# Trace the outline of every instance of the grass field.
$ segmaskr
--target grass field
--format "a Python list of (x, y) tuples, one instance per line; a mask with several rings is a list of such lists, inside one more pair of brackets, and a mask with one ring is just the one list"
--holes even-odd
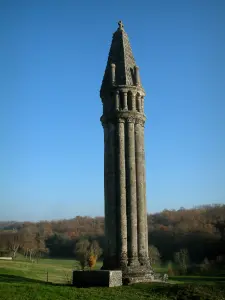
[[(77, 261), (69, 259), (68, 260), (64, 259), (42, 259), (37, 262), (32, 263), (28, 260), (22, 259), (11, 261), (0, 261), (0, 274), (8, 274), (41, 281), (55, 283), (68, 283), (71, 279), (72, 270), (80, 268)], [(97, 263), (95, 269), (99, 269), (101, 265), (101, 262)]]
[[(115, 288), (88, 288), (86, 289), (69, 286), (69, 282), (71, 279), (72, 270), (77, 267), (77, 262), (70, 260), (42, 259), (37, 263), (33, 263), (26, 261), (19, 260), (13, 261), (0, 261), (0, 300), (10, 299), (21, 300), (41, 300), (54, 299), (58, 300), (69, 299), (129, 299), (172, 300), (193, 300), (225, 300), (225, 277), (182, 276), (173, 277), (170, 281), (171, 284), (137, 284), (130, 286), (126, 286)], [(97, 269), (102, 265), (99, 263), (96, 267)], [(166, 270), (161, 269), (162, 272)]]

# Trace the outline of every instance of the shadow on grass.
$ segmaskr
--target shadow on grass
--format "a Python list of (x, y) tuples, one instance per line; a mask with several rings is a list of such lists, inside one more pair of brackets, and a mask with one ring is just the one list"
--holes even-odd
[(28, 278), (20, 276), (4, 274), (0, 274), (0, 283), (35, 283), (48, 285), (55, 286), (72, 286), (72, 284), (65, 283), (55, 283), (43, 281), (41, 280)]
[(28, 278), (20, 276), (4, 274), (0, 274), (0, 283), (4, 283), (2, 282), (9, 283), (45, 283), (44, 281)]
[(218, 283), (225, 283), (225, 277), (201, 276), (174, 276), (169, 278), (171, 280), (172, 280), (184, 282), (201, 283), (207, 282)]
[(152, 283), (139, 283), (132, 285), (132, 287), (133, 289), (142, 290), (142, 291), (147, 293), (151, 293), (153, 292), (157, 294), (157, 293), (161, 294), (168, 290), (170, 288), (170, 284), (168, 283), (159, 283), (156, 282)]
[[(158, 296), (158, 299), (161, 299), (162, 296), (166, 297), (166, 299), (177, 299), (182, 300), (180, 299), (186, 300), (184, 299), (201, 300), (224, 299), (225, 291), (225, 285), (218, 282), (211, 285), (204, 283), (193, 284), (193, 282), (189, 283), (185, 282), (187, 283), (179, 284), (136, 284), (132, 287), (142, 291), (149, 295), (153, 293)], [(219, 297), (215, 298), (215, 296), (216, 295)]]

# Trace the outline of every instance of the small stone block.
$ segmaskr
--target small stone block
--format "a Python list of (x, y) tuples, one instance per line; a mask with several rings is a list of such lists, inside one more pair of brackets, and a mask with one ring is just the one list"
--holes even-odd
[(79, 287), (93, 287), (97, 286), (108, 287), (112, 287), (121, 286), (122, 284), (122, 271), (116, 270), (117, 271), (111, 270), (95, 270), (91, 271), (73, 271), (73, 285)]

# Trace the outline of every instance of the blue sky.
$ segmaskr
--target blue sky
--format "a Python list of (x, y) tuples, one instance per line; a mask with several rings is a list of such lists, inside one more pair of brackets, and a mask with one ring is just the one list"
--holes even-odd
[(117, 28), (117, 23), (121, 18), (129, 36), (135, 59), (140, 68), (141, 79), (146, 91), (145, 108), (147, 119), (145, 134), (148, 212), (157, 212), (166, 208), (170, 209), (187, 208), (202, 204), (225, 203), (225, 0), (198, 0), (112, 1), (49, 1), (12, 1), (0, 0), (0, 141), (0, 220), (35, 220), (69, 218), (79, 215), (100, 216), (104, 211), (103, 172), (103, 130), (99, 120), (102, 110), (99, 92), (113, 33)]

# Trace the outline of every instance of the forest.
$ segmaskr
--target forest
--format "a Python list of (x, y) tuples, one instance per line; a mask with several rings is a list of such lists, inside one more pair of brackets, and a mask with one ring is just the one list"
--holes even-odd
[[(207, 205), (190, 209), (181, 208), (178, 210), (163, 210), (162, 212), (148, 215), (149, 243), (149, 252), (151, 256), (152, 262), (161, 263), (163, 264), (185, 258), (189, 265), (204, 264), (215, 264), (224, 265), (225, 261), (225, 204), (219, 204), (217, 205)], [(40, 257), (65, 258), (76, 258), (76, 253), (77, 245), (81, 245), (83, 240), (100, 245), (99, 248), (104, 250), (104, 217), (94, 217), (96, 218), (76, 216), (74, 219), (33, 222), (0, 222), (0, 256), (10, 256), (15, 257), (19, 252), (29, 259), (37, 259)], [(102, 254), (101, 250), (98, 252)]]

